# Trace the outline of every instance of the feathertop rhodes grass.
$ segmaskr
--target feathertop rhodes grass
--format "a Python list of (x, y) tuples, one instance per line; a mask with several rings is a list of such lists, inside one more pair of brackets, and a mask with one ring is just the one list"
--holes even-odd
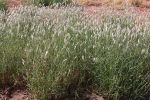
[(67, 96), (71, 98), (71, 100), (76, 99), (76, 100), (83, 99), (82, 96), (83, 92), (88, 91), (107, 97), (114, 100), (134, 100), (145, 99), (149, 96), (150, 90), (150, 40), (150, 25), (144, 14), (143, 17), (146, 21), (142, 21), (142, 24), (136, 24), (135, 17), (138, 15), (125, 12), (123, 16), (118, 14), (114, 11), (110, 10), (104, 10), (94, 15), (83, 12), (81, 8), (75, 7), (63, 7), (60, 9), (40, 8), (32, 6), (25, 6), (8, 12), (9, 13), (0, 12), (0, 82), (0, 86), (6, 86), (25, 85), (34, 98), (41, 100), (49, 99), (56, 100), (62, 96)]

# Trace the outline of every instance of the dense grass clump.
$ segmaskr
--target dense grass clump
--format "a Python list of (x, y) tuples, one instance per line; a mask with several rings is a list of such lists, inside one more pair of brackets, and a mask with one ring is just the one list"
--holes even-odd
[(0, 0), (0, 10), (5, 10), (6, 8), (6, 1), (4, 0)]
[(47, 6), (55, 4), (67, 4), (71, 3), (71, 0), (23, 0), (31, 4), (33, 4), (43, 6)]
[(127, 13), (124, 16), (115, 14), (115, 12), (100, 12), (91, 16), (88, 13), (82, 12), (82, 9), (75, 7), (58, 9), (40, 8), (29, 6), (31, 7), (21, 7), (18, 9), (10, 11), (6, 14), (0, 11), (0, 82), (1, 86), (7, 84), (8, 86), (17, 85), (26, 85), (31, 93), (39, 100), (43, 100), (46, 98), (56, 99), (62, 96), (66, 96), (78, 99), (82, 96), (82, 92), (87, 91), (94, 92), (100, 95), (108, 97), (108, 99), (118, 100), (119, 99), (127, 99), (132, 100), (143, 99), (150, 94), (150, 76), (149, 78), (150, 70), (150, 33), (150, 25), (144, 22), (140, 25), (138, 25), (132, 16)]

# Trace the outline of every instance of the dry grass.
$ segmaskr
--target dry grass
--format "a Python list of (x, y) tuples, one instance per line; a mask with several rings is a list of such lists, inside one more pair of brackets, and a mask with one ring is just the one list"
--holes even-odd
[(150, 8), (150, 1), (148, 0), (75, 0), (76, 3), (83, 5), (102, 5), (100, 4), (107, 5), (122, 6), (126, 6), (124, 5), (131, 6), (137, 6)]

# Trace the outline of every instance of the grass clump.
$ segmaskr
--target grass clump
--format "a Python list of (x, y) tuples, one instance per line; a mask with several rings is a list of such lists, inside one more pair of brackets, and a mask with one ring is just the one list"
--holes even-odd
[[(71, 97), (69, 99), (82, 99), (83, 92), (87, 91), (93, 92), (108, 97), (108, 99), (118, 100), (127, 99), (131, 100), (144, 99), (150, 92), (150, 79), (149, 75), (150, 71), (150, 50), (149, 44), (150, 40), (149, 27), (144, 21), (142, 25), (137, 25), (133, 17), (128, 13), (123, 16), (112, 13), (104, 12), (106, 13), (100, 12), (95, 15), (91, 16), (82, 12), (82, 9), (75, 7), (70, 8), (70, 7), (59, 9), (39, 8), (30, 6), (28, 7), (21, 7), (18, 9), (11, 11), (6, 15), (1, 12), (0, 29), (0, 78), (1, 79), (0, 83), (11, 83), (11, 85), (25, 83), (29, 90), (38, 100), (51, 99), (57, 99), (63, 96)], [(10, 82), (6, 81), (10, 79)]]
[(47, 6), (55, 4), (67, 4), (71, 3), (71, 0), (35, 0), (29, 1), (31, 0), (26, 0), (27, 2), (33, 4), (43, 6)]
[(0, 0), (0, 10), (5, 10), (6, 8), (6, 1), (4, 0)]

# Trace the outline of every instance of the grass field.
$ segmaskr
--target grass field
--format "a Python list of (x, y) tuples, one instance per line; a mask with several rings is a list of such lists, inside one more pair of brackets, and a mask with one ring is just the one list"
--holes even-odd
[[(146, 100), (150, 93), (150, 29), (150, 25), (149, 20), (143, 21), (138, 25), (135, 18), (136, 14), (131, 14), (126, 12), (122, 15), (118, 15), (116, 11), (111, 10), (101, 11), (93, 15), (84, 12), (81, 7), (67, 7), (55, 8), (43, 7), (39, 8), (34, 6), (22, 6), (18, 8), (7, 11), (9, 12), (0, 11), (0, 87), (25, 86), (35, 99), (44, 100), (49, 97), (53, 97), (52, 100), (57, 99), (62, 96), (67, 96), (73, 98), (70, 100), (82, 100), (82, 94), (86, 91), (98, 94), (98, 95), (106, 97), (110, 100)], [(142, 19), (146, 19), (144, 15)]]

